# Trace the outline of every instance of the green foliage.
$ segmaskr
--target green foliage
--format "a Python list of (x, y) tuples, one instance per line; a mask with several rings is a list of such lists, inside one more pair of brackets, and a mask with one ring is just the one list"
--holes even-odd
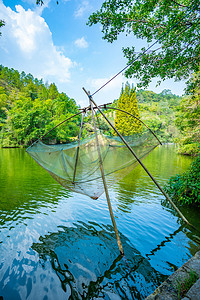
[[(187, 144), (179, 144), (179, 148), (178, 152), (181, 154), (193, 156), (196, 156), (200, 151), (200, 144), (198, 143), (191, 143), (190, 141), (188, 145), (187, 143), (188, 139), (186, 138), (181, 139), (181, 141)], [(180, 139), (177, 139), (177, 141), (180, 141)]]
[(42, 5), (41, 6), (45, 3), (44, 2), (43, 0), (36, 0), (36, 4), (38, 5)]
[[(0, 28), (4, 26), (5, 24), (6, 23), (2, 20), (0, 20)], [(0, 31), (0, 35), (1, 37), (1, 33)]]
[[(199, 81), (200, 71), (192, 76), (188, 83), (187, 90), (188, 97), (183, 97), (180, 103), (176, 108), (176, 116), (175, 123), (179, 130), (180, 134), (176, 140), (179, 144), (179, 152), (183, 154), (193, 155), (194, 156), (200, 154), (200, 79)], [(200, 206), (200, 180), (199, 182), (200, 174), (200, 156), (199, 155), (195, 161), (192, 164), (189, 170), (185, 173), (181, 175), (176, 175), (175, 177), (171, 177), (169, 181), (168, 186), (166, 186), (166, 190), (170, 196), (178, 200), (182, 204), (187, 204), (189, 205), (194, 204)]]
[[(126, 136), (134, 134), (140, 132), (142, 128), (141, 123), (140, 121), (130, 116), (123, 112), (117, 111), (116, 110), (116, 114), (115, 121), (114, 119), (116, 129), (123, 135)], [(136, 93), (133, 87), (131, 88), (129, 84), (127, 82), (124, 89), (122, 88), (121, 94), (117, 104), (117, 108), (125, 111), (132, 114), (133, 115), (139, 119), (140, 119), (139, 111), (136, 97)]]
[(51, 99), (56, 99), (59, 95), (59, 93), (55, 84), (53, 83), (51, 84), (50, 85), (48, 91), (48, 97)]
[[(82, 132), (82, 138), (86, 138), (86, 137), (90, 136), (95, 133), (94, 128), (92, 114), (91, 111), (87, 112), (84, 118), (84, 120)], [(112, 131), (111, 127), (110, 126), (107, 121), (103, 118), (99, 112), (96, 112), (95, 115), (95, 122), (97, 130), (100, 130), (102, 134), (104, 134), (110, 136)]]
[(193, 155), (197, 155), (200, 151), (200, 71), (192, 76), (188, 83), (188, 87), (187, 90), (188, 96), (183, 98), (180, 105), (177, 109), (176, 118), (176, 124), (179, 129), (181, 134), (177, 141), (179, 144), (179, 152), (185, 154)]
[(172, 94), (171, 90), (167, 89), (165, 89), (160, 93), (155, 93), (155, 92), (142, 89), (141, 89), (137, 91), (137, 99), (139, 103), (151, 103), (151, 104), (155, 103), (162, 102), (162, 101), (168, 104), (169, 108), (173, 108), (178, 105), (179, 105), (180, 101), (180, 96), (178, 96), (174, 94)]
[[(124, 32), (126, 35), (133, 34), (138, 38), (146, 39), (147, 43), (160, 39), (158, 49), (154, 49), (145, 53), (134, 64), (130, 64), (138, 55), (134, 47), (123, 48), (124, 55), (128, 60), (129, 67), (124, 74), (128, 77), (136, 76), (140, 81), (140, 86), (147, 86), (153, 77), (160, 76), (161, 80), (173, 77), (178, 80), (187, 78), (190, 74), (199, 70), (200, 39), (199, 30), (200, 30), (199, 15), (200, 4), (199, 0), (190, 1), (188, 0), (175, 1), (163, 0), (142, 0), (131, 1), (125, 0), (105, 0), (100, 9), (89, 17), (88, 26), (99, 23), (102, 25), (103, 38), (112, 43), (115, 40), (117, 40), (119, 34)], [(172, 30), (168, 30), (178, 22), (180, 23)], [(141, 48), (141, 53), (145, 52), (145, 48)], [(165, 36), (162, 35), (167, 32)]]
[(175, 123), (175, 111), (176, 107), (180, 104), (181, 97), (176, 95), (172, 94), (170, 90), (163, 90), (161, 93), (157, 94), (151, 91), (144, 90), (140, 89), (136, 94), (138, 102), (139, 109), (142, 121), (153, 130), (158, 137), (163, 143), (170, 142), (174, 142), (174, 139), (178, 137), (178, 130)]
[[(59, 93), (55, 84), (48, 85), (44, 85), (42, 81), (35, 78), (30, 74), (26, 75), (23, 71), (21, 74), (17, 71), (6, 67), (0, 66), (0, 145), (4, 147), (7, 146), (23, 146), (31, 144), (33, 142), (56, 125), (74, 114), (78, 112), (78, 108), (74, 100), (69, 98), (65, 93)], [(72, 120), (63, 124), (50, 133), (46, 138), (47, 143), (53, 141), (61, 143), (68, 141), (78, 136), (79, 129), (80, 117), (77, 117)]]
[(200, 206), (200, 180), (199, 182), (200, 174), (200, 156), (198, 156), (193, 162), (190, 167), (186, 172), (181, 175), (178, 175), (171, 177), (169, 181), (167, 186), (165, 186), (165, 191), (174, 199), (178, 200), (181, 204), (194, 205)]

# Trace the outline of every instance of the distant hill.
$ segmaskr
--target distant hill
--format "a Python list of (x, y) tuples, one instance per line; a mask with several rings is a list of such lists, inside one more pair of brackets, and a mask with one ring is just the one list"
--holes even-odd
[(173, 142), (178, 135), (178, 130), (175, 124), (175, 115), (176, 109), (180, 104), (182, 97), (175, 95), (169, 90), (164, 90), (158, 94), (151, 91), (144, 90), (140, 90), (136, 92), (141, 118), (158, 136), (163, 143), (169, 142)]

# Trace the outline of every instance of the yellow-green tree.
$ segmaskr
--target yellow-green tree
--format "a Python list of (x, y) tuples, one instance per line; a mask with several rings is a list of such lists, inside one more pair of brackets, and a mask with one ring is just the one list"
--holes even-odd
[[(126, 136), (133, 135), (133, 134), (141, 132), (142, 128), (141, 122), (138, 120), (127, 114), (123, 112), (119, 111), (116, 110), (115, 125), (116, 129), (123, 135)], [(122, 87), (121, 94), (119, 99), (117, 103), (117, 108), (125, 111), (131, 114), (140, 119), (139, 111), (137, 102), (135, 89), (132, 86), (131, 88), (129, 83), (126, 83), (125, 88)]]

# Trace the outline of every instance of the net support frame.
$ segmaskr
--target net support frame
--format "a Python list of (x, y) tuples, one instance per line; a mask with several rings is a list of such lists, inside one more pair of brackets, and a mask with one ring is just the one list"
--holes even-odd
[(121, 255), (124, 255), (124, 252), (120, 238), (116, 223), (114, 216), (112, 207), (109, 194), (108, 192), (108, 188), (106, 182), (103, 165), (102, 160), (99, 143), (98, 138), (96, 125), (94, 111), (92, 97), (91, 98), (90, 93), (85, 90), (85, 88), (83, 88), (84, 91), (87, 95), (88, 96), (92, 114), (93, 124), (95, 133), (95, 137), (96, 141), (98, 155), (100, 166), (101, 175), (103, 183), (107, 201), (108, 206), (111, 219), (114, 229), (117, 242)]
[(79, 153), (80, 146), (80, 142), (82, 130), (83, 122), (86, 111), (84, 111), (82, 115), (81, 123), (80, 128), (78, 140), (78, 145), (76, 153), (76, 157), (74, 169), (73, 180), (72, 182), (74, 185), (75, 179), (77, 166)]
[[(185, 217), (177, 207), (171, 199), (163, 189), (157, 181), (149, 171), (136, 154), (125, 139), (123, 137), (120, 133), (115, 127), (109, 120), (98, 105), (95, 103), (92, 97), (92, 96), (87, 94), (90, 100), (90, 102), (92, 102), (99, 111), (101, 114), (112, 128), (117, 134), (127, 147), (145, 171), (155, 184), (161, 192), (170, 203), (185, 223), (194, 228), (195, 228)], [(87, 93), (85, 89), (83, 87), (83, 90)]]

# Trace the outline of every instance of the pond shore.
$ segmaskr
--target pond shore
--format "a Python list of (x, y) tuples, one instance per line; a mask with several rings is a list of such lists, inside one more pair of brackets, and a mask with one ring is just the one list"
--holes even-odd
[[(170, 276), (169, 276), (167, 280), (162, 283), (153, 293), (148, 296), (145, 300), (171, 300), (182, 299), (187, 300), (191, 299), (192, 300), (196, 300), (200, 299), (200, 251), (198, 251), (194, 256), (181, 267)], [(185, 281), (189, 279), (191, 272), (197, 276), (197, 280), (193, 284), (191, 288), (189, 289), (184, 297), (180, 297), (178, 291), (178, 287), (180, 284), (184, 284)]]

